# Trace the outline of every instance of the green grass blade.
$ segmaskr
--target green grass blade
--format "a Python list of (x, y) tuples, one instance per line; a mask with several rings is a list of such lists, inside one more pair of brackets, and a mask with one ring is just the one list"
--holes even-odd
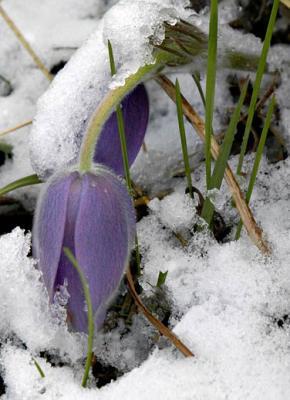
[(227, 163), (229, 158), (237, 127), (240, 117), (242, 107), (246, 96), (248, 85), (248, 80), (243, 86), (239, 100), (234, 112), (232, 116), (228, 127), (226, 131), (224, 139), (219, 156), (215, 164), (214, 170), (212, 176), (211, 184), (213, 188), (220, 188), (224, 175)]
[(200, 81), (200, 75), (197, 71), (196, 73), (192, 74), (192, 77), (195, 83), (199, 93), (201, 99), (205, 110), (206, 108), (206, 102), (204, 94)]
[(265, 69), (267, 56), (271, 41), (273, 31), (279, 6), (279, 0), (274, 0), (269, 21), (268, 24), (264, 42), (259, 62), (254, 85), (252, 95), (248, 112), (248, 116), (244, 135), (241, 150), (237, 169), (237, 173), (241, 175), (243, 162), (247, 147), (249, 137), (254, 116), (256, 104), (257, 102), (262, 79)]
[[(117, 121), (121, 147), (125, 177), (129, 193), (132, 193), (132, 188), (129, 169), (129, 165), (126, 138), (124, 120), (122, 111), (120, 106), (119, 104), (116, 108)], [(109, 40), (108, 41), (108, 47), (110, 64), (111, 72), (112, 76), (116, 74), (116, 70), (113, 52), (112, 46)]]
[(68, 247), (64, 247), (63, 251), (77, 272), (79, 276), (82, 286), (84, 294), (87, 307), (88, 329), (88, 341), (87, 356), (84, 373), (82, 381), (82, 387), (86, 387), (87, 382), (92, 361), (93, 353), (94, 324), (93, 310), (90, 292), (89, 285), (83, 272), (77, 261), (72, 253)]
[(175, 90), (176, 88), (176, 102), (178, 121), (180, 135), (182, 150), (185, 169), (185, 173), (187, 178), (187, 184), (189, 191), (190, 196), (193, 197), (193, 192), (190, 166), (188, 154), (187, 143), (185, 131), (183, 115), (182, 106), (182, 102), (180, 90), (180, 87), (178, 79), (176, 79)]
[(42, 182), (38, 177), (37, 175), (30, 175), (15, 181), (11, 183), (0, 189), (0, 195), (3, 195), (7, 193), (15, 190), (19, 188), (31, 185), (42, 183)]
[(168, 271), (165, 272), (159, 271), (158, 279), (157, 282), (156, 287), (161, 288), (165, 283), (168, 273)]
[(45, 378), (45, 375), (42, 369), (39, 364), (34, 357), (33, 359), (32, 359), (39, 374), (41, 378)]
[(211, 188), (210, 187), (211, 177), (211, 145), (212, 127), (214, 107), (215, 90), (217, 62), (217, 45), (218, 23), (218, 0), (212, 0), (210, 10), (209, 38), (208, 45), (207, 79), (206, 80), (206, 95), (205, 102), (206, 106), (205, 115), (205, 129), (206, 133), (205, 144), (206, 175), (207, 189)]
[[(240, 116), (242, 106), (244, 102), (247, 91), (248, 85), (248, 80), (244, 85), (240, 96), (239, 101), (231, 118), (229, 125), (226, 131), (224, 139), (219, 156), (215, 164), (215, 165), (211, 180), (211, 189), (215, 188), (220, 189), (229, 157), (231, 150), (236, 131)], [(214, 212), (214, 206), (211, 202), (209, 198), (207, 198), (204, 204), (201, 216), (210, 226)]]
[[(268, 132), (270, 127), (272, 116), (274, 111), (275, 103), (275, 97), (272, 97), (267, 113), (264, 125), (259, 143), (251, 176), (246, 195), (246, 202), (249, 203), (254, 187), (257, 175), (265, 144)], [(237, 241), (240, 237), (242, 226), (242, 221), (240, 221), (237, 228), (236, 237)]]
[[(117, 121), (120, 140), (124, 170), (125, 174), (125, 178), (128, 190), (130, 196), (133, 196), (133, 191), (130, 174), (130, 169), (129, 164), (127, 147), (126, 140), (125, 128), (123, 114), (119, 104), (116, 108)], [(114, 58), (113, 49), (110, 41), (108, 39), (108, 48), (110, 64), (111, 72), (112, 76), (116, 74), (116, 68)], [(135, 247), (136, 257), (137, 271), (139, 277), (141, 274), (141, 260), (139, 248), (139, 244), (137, 234), (135, 237)]]

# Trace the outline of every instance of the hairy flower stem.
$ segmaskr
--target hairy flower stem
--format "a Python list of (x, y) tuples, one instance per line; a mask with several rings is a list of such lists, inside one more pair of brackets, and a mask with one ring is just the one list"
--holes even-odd
[(99, 105), (91, 119), (86, 133), (84, 139), (81, 150), (79, 167), (81, 172), (86, 172), (90, 170), (92, 166), (92, 162), (95, 149), (98, 138), (106, 121), (109, 117), (111, 113), (122, 100), (137, 84), (141, 82), (144, 77), (152, 72), (159, 66), (158, 62), (140, 67), (137, 72), (126, 79), (125, 84), (109, 91), (102, 101)]

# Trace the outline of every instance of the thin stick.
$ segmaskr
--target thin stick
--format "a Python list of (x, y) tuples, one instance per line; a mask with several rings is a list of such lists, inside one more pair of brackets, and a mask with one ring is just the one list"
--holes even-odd
[(48, 70), (41, 60), (32, 48), (31, 46), (22, 34), (21, 32), (0, 4), (0, 14), (3, 18), (7, 24), (14, 33), (18, 39), (21, 44), (30, 55), (32, 58), (34, 62), (49, 81), (52, 81), (53, 77)]
[(137, 306), (148, 320), (161, 334), (169, 339), (172, 343), (184, 356), (189, 357), (194, 357), (194, 355), (181, 341), (177, 336), (156, 318), (152, 315), (142, 302), (135, 289), (133, 278), (129, 267), (126, 274), (126, 275), (130, 292)]
[[(255, 245), (259, 248), (262, 253), (269, 254), (270, 250), (268, 243), (262, 238), (262, 231), (258, 226), (249, 207), (245, 201), (242, 192), (230, 167), (227, 165), (225, 172), (225, 178), (233, 197), (238, 211), (249, 236)], [(182, 95), (182, 106), (184, 115), (187, 117), (199, 136), (204, 141), (205, 139), (205, 125), (202, 119), (184, 97)], [(175, 86), (167, 77), (160, 75), (155, 79), (174, 102), (176, 101), (175, 92)], [(220, 150), (219, 146), (213, 134), (211, 140), (211, 151), (212, 155), (215, 160), (219, 157)]]
[(18, 130), (25, 127), (30, 125), (32, 124), (32, 120), (29, 120), (17, 125), (10, 128), (8, 128), (4, 130), (1, 132), (0, 133), (0, 137), (5, 136), (5, 135)]

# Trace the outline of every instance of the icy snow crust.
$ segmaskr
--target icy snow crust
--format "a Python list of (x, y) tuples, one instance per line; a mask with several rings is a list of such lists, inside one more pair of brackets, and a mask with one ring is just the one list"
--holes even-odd
[[(98, 358), (126, 373), (123, 377), (99, 390), (91, 380), (88, 390), (80, 388), (86, 344), (86, 337), (69, 333), (65, 327), (63, 311), (61, 306), (51, 309), (48, 304), (48, 297), (35, 261), (29, 255), (30, 237), (18, 228), (9, 234), (0, 238), (0, 373), (6, 384), (5, 400), (114, 400), (124, 398), (128, 400), (197, 400), (284, 400), (290, 397), (290, 364), (289, 327), (290, 289), (289, 251), (290, 228), (289, 185), (290, 159), (271, 166), (264, 160), (251, 202), (254, 212), (272, 246), (273, 254), (269, 259), (262, 258), (244, 234), (241, 241), (218, 245), (206, 233), (193, 234), (192, 228), (199, 220), (190, 201), (184, 194), (184, 180), (172, 176), (183, 168), (175, 108), (153, 82), (147, 83), (152, 107), (151, 121), (146, 138), (148, 153), (141, 152), (133, 170), (134, 179), (143, 186), (158, 189), (172, 187), (174, 192), (161, 201), (154, 199), (150, 204), (150, 214), (137, 225), (144, 269), (142, 284), (145, 296), (150, 296), (160, 270), (169, 272), (166, 283), (172, 309), (170, 326), (196, 355), (195, 359), (186, 359), (173, 348), (155, 349), (147, 360), (147, 355), (156, 339), (156, 333), (140, 315), (134, 318), (130, 332), (125, 334), (121, 323), (109, 332), (101, 332), (96, 336), (94, 348)], [(80, 45), (85, 35), (95, 29), (95, 20), (90, 19), (89, 15), (100, 16), (106, 7), (101, 0), (96, 10), (95, 2), (44, 0), (40, 3), (36, 0), (26, 1), (10, 0), (2, 2), (16, 22), (38, 50), (47, 45), (42, 55), (49, 66), (71, 54), (67, 47)], [(9, 97), (0, 96), (0, 123), (3, 128), (33, 116), (36, 98), (47, 88), (47, 83), (1, 20), (0, 33), (5, 38), (0, 45), (0, 71), (12, 81), (15, 90)], [(4, 139), (14, 146), (14, 159), (1, 167), (0, 181), (1, 185), (33, 172), (27, 159), (29, 127)], [(200, 190), (204, 188), (204, 169), (195, 167), (202, 156), (200, 144), (187, 124), (189, 150), (194, 169), (193, 182)], [(290, 124), (289, 113), (289, 75), (285, 69), (277, 95), (281, 110), (285, 136), (288, 145)], [(225, 74), (220, 73), (218, 78), (215, 130), (225, 128), (219, 116), (224, 114), (224, 108), (232, 105), (224, 84)], [(217, 206), (228, 222), (237, 223), (236, 211), (232, 207), (228, 190), (224, 185), (218, 195)], [(69, 95), (78, 83), (78, 76), (70, 77), (70, 87), (61, 86), (74, 62), (82, 69), (87, 67), (77, 60), (70, 62), (54, 83), (65, 91), (67, 97), (62, 99), (64, 106), (70, 107)], [(179, 75), (183, 92), (201, 114), (203, 109), (190, 77)], [(231, 0), (220, 3), (221, 18), (231, 19), (236, 10)], [(76, 34), (72, 36), (57, 33), (61, 27), (71, 23)], [(47, 376), (41, 380), (32, 358), (36, 359)], [(23, 189), (21, 197), (22, 201), (34, 195), (31, 189)], [(55, 368), (38, 354), (44, 351), (56, 364)], [(188, 246), (183, 248), (175, 233), (181, 234), (188, 242)], [(36, 33), (35, 12), (44, 30)], [(49, 159), (43, 173), (48, 169), (56, 150), (46, 154)], [(250, 172), (254, 157), (248, 156), (246, 170)], [(58, 102), (63, 92), (55, 90), (53, 101)], [(285, 49), (281, 47), (276, 63), (285, 56)], [(47, 35), (46, 26), (54, 27), (54, 35)], [(54, 114), (45, 122), (46, 126), (53, 124)], [(96, 90), (108, 90), (99, 87), (92, 70)], [(73, 16), (68, 13), (70, 6), (78, 11)], [(117, 51), (118, 66), (123, 64)], [(74, 101), (78, 102), (78, 93), (74, 91)], [(233, 169), (238, 160), (232, 159)], [(56, 50), (58, 45), (67, 49)], [(104, 39), (100, 43), (104, 48)]]
[[(64, 69), (57, 76), (49, 89), (39, 100), (31, 136), (31, 158), (33, 167), (38, 175), (45, 178), (54, 171), (58, 171), (67, 165), (77, 161), (82, 138), (91, 116), (103, 97), (108, 91), (111, 85), (123, 84), (125, 78), (138, 70), (140, 66), (153, 63), (152, 48), (149, 42), (149, 37), (153, 35), (157, 41), (162, 40), (164, 33), (162, 22), (167, 21), (173, 23), (177, 17), (185, 17), (184, 5), (188, 3), (182, 0), (134, 0), (121, 0), (105, 14), (97, 29), (88, 40), (74, 55)], [(112, 81), (109, 64), (107, 43), (109, 39), (112, 43), (114, 54), (117, 64), (118, 75)]]

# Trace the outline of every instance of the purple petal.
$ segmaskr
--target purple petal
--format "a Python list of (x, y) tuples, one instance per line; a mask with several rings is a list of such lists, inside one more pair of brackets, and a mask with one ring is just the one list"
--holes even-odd
[(96, 328), (100, 326), (103, 321), (107, 304), (118, 285), (125, 269), (135, 232), (135, 218), (132, 203), (125, 187), (116, 176), (103, 166), (96, 166), (96, 174), (88, 173), (81, 175), (77, 172), (73, 172), (66, 176), (58, 177), (48, 182), (44, 193), (39, 202), (34, 229), (34, 248), (35, 256), (39, 259), (44, 278), (51, 300), (59, 285), (67, 284), (67, 289), (70, 295), (67, 306), (68, 320), (75, 330), (87, 332), (87, 318), (83, 290), (78, 274), (63, 252), (63, 247), (68, 247), (75, 256), (89, 283), (95, 317)]
[(33, 249), (34, 257), (38, 259), (43, 275), (44, 280), (50, 297), (52, 300), (54, 291), (56, 277), (63, 246), (63, 241), (65, 229), (68, 199), (70, 195), (70, 189), (72, 184), (79, 174), (73, 173), (70, 175), (55, 179), (48, 182), (40, 199), (39, 199), (34, 221), (33, 234)]
[[(99, 169), (97, 175), (85, 174), (82, 179), (82, 190), (75, 230), (75, 251), (76, 257), (89, 283), (96, 323), (98, 327), (102, 322), (103, 310), (112, 296), (118, 285), (127, 265), (129, 253), (133, 241), (135, 229), (135, 218), (132, 203), (126, 189), (120, 181), (109, 172), (104, 169)], [(83, 295), (77, 295), (78, 303), (72, 311), (74, 318), (73, 323), (77, 330), (87, 331), (87, 323), (80, 314), (84, 314)]]
[[(144, 137), (148, 123), (149, 111), (149, 102), (147, 92), (144, 85), (140, 83), (122, 102), (122, 109), (124, 120), (127, 147), (129, 163), (130, 167), (137, 156), (144, 139)], [(119, 175), (124, 176), (123, 162), (120, 142), (118, 128), (116, 113), (114, 112), (110, 117), (104, 126), (97, 145), (94, 157), (94, 161), (107, 166)]]

